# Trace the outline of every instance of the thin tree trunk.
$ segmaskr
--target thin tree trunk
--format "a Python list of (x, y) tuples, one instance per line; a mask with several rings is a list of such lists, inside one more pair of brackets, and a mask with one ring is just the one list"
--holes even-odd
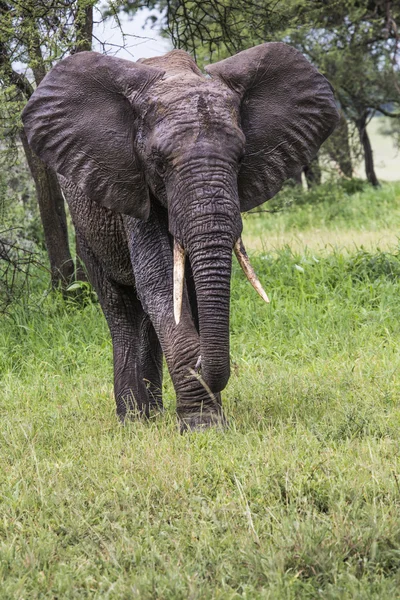
[(372, 186), (377, 187), (380, 185), (379, 181), (376, 175), (374, 168), (373, 153), (369, 137), (367, 131), (366, 122), (367, 124), (367, 113), (364, 113), (361, 118), (356, 120), (356, 125), (359, 132), (360, 139), (364, 152), (365, 168), (366, 176), (368, 181)]
[(74, 52), (86, 51), (90, 51), (92, 48), (93, 20), (93, 5), (82, 6), (82, 2), (78, 2), (78, 8), (75, 20), (76, 36), (76, 44)]
[(342, 142), (340, 150), (338, 154), (338, 163), (343, 174), (347, 177), (351, 179), (353, 176), (353, 168), (350, 145), (349, 140), (349, 130), (347, 120), (342, 112), (339, 126), (339, 130), (342, 136)]
[[(74, 53), (92, 50), (93, 20), (93, 5), (82, 6), (82, 2), (78, 2), (78, 7), (75, 19), (76, 37), (76, 43)], [(79, 281), (86, 281), (88, 280), (85, 268), (81, 256), (78, 239), (75, 236), (76, 263), (75, 278)]]
[(320, 168), (318, 156), (316, 156), (311, 162), (311, 163), (304, 168), (304, 172), (307, 184), (309, 190), (317, 185), (321, 185), (321, 168)]
[(292, 179), (296, 185), (302, 186), (302, 171), (299, 171), (299, 172), (295, 174), (292, 178)]
[(24, 130), (20, 135), (30, 171), (35, 183), (37, 197), (50, 265), (52, 287), (56, 289), (60, 284), (63, 289), (72, 281), (74, 274), (74, 264), (69, 249), (67, 225), (64, 201), (56, 175), (53, 170), (48, 167), (34, 154), (29, 145)]
[(341, 172), (344, 176), (350, 179), (353, 177), (353, 169), (349, 139), (349, 133), (347, 120), (342, 111), (338, 127), (336, 129), (324, 145), (331, 160), (338, 164)]

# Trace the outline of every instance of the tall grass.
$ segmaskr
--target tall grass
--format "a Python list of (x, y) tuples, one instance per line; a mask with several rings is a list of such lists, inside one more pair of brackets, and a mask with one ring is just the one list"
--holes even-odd
[[(179, 435), (175, 422), (173, 389), (166, 374), (164, 390), (166, 413), (148, 422), (133, 422), (121, 427), (115, 419), (112, 392), (111, 343), (98, 304), (78, 305), (44, 293), (39, 285), (24, 305), (15, 305), (0, 329), (1, 416), (0, 465), (0, 598), (137, 598), (198, 599), (270, 598), (383, 599), (400, 598), (400, 466), (399, 462), (400, 254), (396, 246), (389, 251), (316, 252), (286, 248), (278, 251), (267, 248), (251, 257), (272, 301), (268, 307), (253, 293), (236, 265), (233, 272), (231, 336), (232, 376), (223, 399), (230, 426), (225, 432)], [(377, 215), (372, 194), (362, 191), (360, 212)], [(392, 208), (396, 213), (398, 197), (391, 198)], [(390, 197), (392, 187), (379, 193)], [(312, 210), (305, 203), (299, 212)]]

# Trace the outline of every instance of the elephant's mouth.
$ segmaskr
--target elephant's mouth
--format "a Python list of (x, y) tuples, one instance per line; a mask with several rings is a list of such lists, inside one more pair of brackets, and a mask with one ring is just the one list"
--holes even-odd
[[(185, 271), (185, 262), (186, 254), (185, 250), (175, 237), (174, 239), (173, 296), (174, 317), (176, 324), (179, 324), (181, 316), (184, 283)], [(241, 267), (245, 273), (246, 277), (253, 287), (265, 302), (269, 304), (269, 299), (258, 278), (254, 269), (251, 264), (243, 243), (240, 236), (234, 246), (233, 250)]]

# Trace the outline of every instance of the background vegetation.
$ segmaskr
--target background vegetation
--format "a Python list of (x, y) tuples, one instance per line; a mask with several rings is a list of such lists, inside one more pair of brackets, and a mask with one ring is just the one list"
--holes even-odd
[[(321, 190), (310, 205), (305, 199), (279, 213), (249, 216), (245, 221), (245, 242), (260, 248), (251, 258), (273, 302), (264, 306), (236, 267), (232, 284), (232, 377), (223, 398), (230, 424), (228, 431), (180, 436), (175, 423), (173, 389), (166, 373), (165, 386), (166, 413), (147, 423), (116, 424), (112, 387), (112, 351), (108, 332), (98, 304), (89, 300), (84, 307), (58, 295), (44, 293), (47, 274), (33, 281), (30, 296), (12, 305), (0, 331), (1, 412), (0, 455), (0, 598), (294, 598), (398, 598), (400, 530), (398, 515), (400, 499), (399, 429), (400, 255), (397, 243), (382, 251), (375, 247), (306, 246), (317, 230), (334, 233), (357, 231), (360, 236), (400, 227), (400, 186), (394, 183), (372, 192), (368, 187), (351, 194), (342, 187)], [(278, 232), (303, 234), (304, 245), (273, 247), (269, 240)]]
[[(341, 0), (336, 2), (225, 0), (107, 3), (103, 15), (117, 19), (120, 9), (132, 14), (144, 5), (162, 10), (159, 25), (178, 47), (188, 48), (202, 62), (217, 59), (262, 41), (284, 39), (298, 46), (333, 82), (343, 114), (341, 127), (321, 152), (318, 163), (308, 166), (302, 186), (291, 181), (272, 201), (244, 219), (244, 240), (272, 302), (267, 308), (250, 289), (239, 268), (234, 267), (231, 306), (232, 376), (223, 399), (230, 425), (227, 431), (180, 436), (176, 427), (173, 389), (166, 371), (164, 389), (166, 411), (148, 422), (116, 423), (112, 385), (112, 350), (108, 331), (94, 292), (84, 279), (70, 221), (53, 174), (28, 152), (20, 126), (19, 111), (48, 69), (64, 55), (90, 47), (95, 0), (61, 0), (22, 2), (0, 1), (1, 158), (0, 183), (0, 553), (0, 598), (153, 598), (400, 599), (400, 466), (399, 462), (400, 268), (400, 182), (385, 182), (378, 168), (389, 146), (398, 144), (399, 119), (398, 4), (386, 1)], [(398, 158), (391, 158), (390, 179), (400, 179)]]

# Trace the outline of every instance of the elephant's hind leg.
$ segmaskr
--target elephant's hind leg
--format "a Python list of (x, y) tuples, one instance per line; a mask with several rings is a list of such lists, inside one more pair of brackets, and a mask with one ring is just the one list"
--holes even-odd
[(113, 348), (114, 372), (114, 387), (117, 415), (122, 420), (129, 416), (142, 415), (149, 416), (152, 408), (162, 408), (161, 386), (162, 382), (162, 356), (159, 342), (147, 315), (144, 311), (133, 286), (122, 285), (114, 281), (104, 270), (100, 262), (82, 238), (79, 239), (83, 258), (87, 267), (90, 280), (97, 293), (111, 333)]

